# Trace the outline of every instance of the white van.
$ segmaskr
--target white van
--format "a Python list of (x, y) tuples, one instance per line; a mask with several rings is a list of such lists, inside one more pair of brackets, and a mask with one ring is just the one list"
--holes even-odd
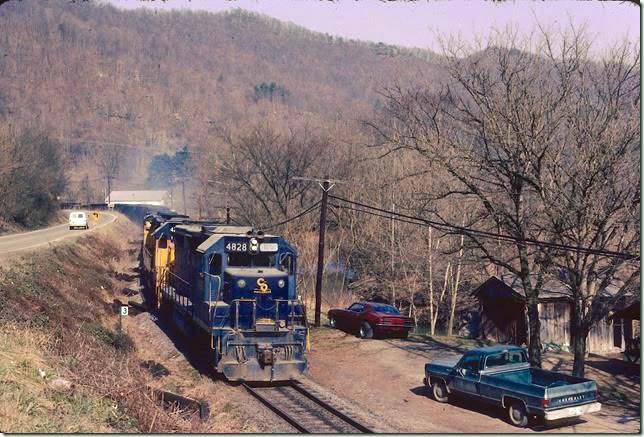
[(79, 228), (88, 229), (88, 218), (85, 212), (78, 211), (70, 212), (69, 219), (69, 226), (70, 230), (75, 228)]

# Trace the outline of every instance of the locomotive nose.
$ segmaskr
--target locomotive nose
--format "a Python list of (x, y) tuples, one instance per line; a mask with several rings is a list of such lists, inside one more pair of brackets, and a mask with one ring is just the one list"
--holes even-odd
[(288, 285), (288, 274), (276, 271), (280, 273), (272, 272), (265, 274), (264, 272), (239, 274), (231, 273), (227, 281), (230, 285), (234, 295), (238, 297), (250, 298), (255, 297), (260, 297), (263, 295), (270, 295), (274, 298), (285, 298), (287, 293)]

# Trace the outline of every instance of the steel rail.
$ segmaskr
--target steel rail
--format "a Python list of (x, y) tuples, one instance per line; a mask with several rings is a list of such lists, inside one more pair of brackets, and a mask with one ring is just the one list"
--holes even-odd
[[(374, 431), (346, 415), (301, 386), (298, 381), (291, 381), (286, 385), (281, 386), (294, 389), (298, 393), (317, 404), (328, 412), (348, 425), (363, 433), (374, 433)], [(301, 424), (298, 419), (292, 416), (282, 409), (277, 406), (262, 394), (245, 383), (242, 383), (242, 386), (265, 405), (299, 431), (303, 433), (315, 433)]]
[(268, 399), (255, 390), (246, 383), (242, 383), (242, 386), (265, 405), (279, 416), (288, 422), (292, 426), (302, 433), (313, 433), (303, 426), (294, 418), (287, 413), (271, 403)]
[(313, 401), (334, 415), (363, 433), (367, 433), (371, 434), (375, 432), (370, 429), (344, 414), (329, 404), (323, 401), (302, 387), (299, 382), (295, 381), (291, 381), (289, 386), (293, 388), (300, 393)]

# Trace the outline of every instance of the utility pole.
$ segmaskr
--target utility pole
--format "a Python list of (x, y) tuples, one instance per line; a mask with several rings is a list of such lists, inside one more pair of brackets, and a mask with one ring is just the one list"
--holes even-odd
[(107, 197), (108, 197), (107, 207), (109, 211), (111, 200), (111, 179), (109, 175), (107, 176), (108, 190), (107, 188), (108, 193)]
[[(224, 195), (226, 198), (226, 203), (222, 206), (211, 206), (211, 208), (225, 208), (226, 212), (226, 224), (229, 225), (231, 224), (231, 218), (230, 213), (231, 209), (236, 209), (230, 206), (229, 196), (228, 192), (211, 192), (210, 195)], [(224, 185), (226, 184), (213, 180), (207, 180), (205, 183), (209, 185), (214, 184), (220, 184)]]
[(321, 206), (319, 232), (318, 255), (315, 294), (315, 326), (319, 327), (321, 323), (321, 293), (323, 278), (324, 259), (325, 241), (326, 219), (329, 185), (328, 180), (325, 180), (322, 185), (323, 194)]
[(181, 183), (182, 181), (182, 191), (183, 209), (183, 214), (186, 215), (186, 207), (185, 188), (185, 178), (182, 178)]
[(344, 181), (330, 180), (327, 175), (324, 179), (320, 179), (300, 177), (293, 177), (293, 179), (301, 180), (314, 181), (319, 183), (323, 191), (321, 206), (319, 231), (318, 254), (315, 293), (315, 319), (314, 326), (318, 328), (321, 324), (321, 298), (323, 279), (324, 262), (325, 240), (326, 220), (328, 200), (328, 192), (334, 187), (336, 183), (341, 183)]
[(392, 203), (391, 231), (391, 236), (390, 240), (391, 246), (390, 251), (391, 259), (390, 257), (391, 265), (391, 272), (392, 278), (391, 276), (392, 290), (392, 305), (396, 306), (396, 287), (394, 279), (395, 266), (394, 264), (395, 260), (394, 256), (395, 248), (395, 226), (393, 212), (395, 212), (395, 203)]

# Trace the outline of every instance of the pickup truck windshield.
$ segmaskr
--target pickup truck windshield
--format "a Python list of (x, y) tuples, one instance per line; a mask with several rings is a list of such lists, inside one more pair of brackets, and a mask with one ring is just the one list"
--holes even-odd
[(515, 350), (517, 351), (506, 351), (495, 354), (491, 354), (486, 357), (485, 365), (484, 368), (488, 368), (510, 364), (521, 363), (527, 362), (527, 359), (523, 351)]
[(466, 355), (463, 359), (461, 363), (460, 367), (464, 369), (474, 371), (478, 371), (479, 369), (480, 356), (477, 354), (473, 354), (471, 355)]

